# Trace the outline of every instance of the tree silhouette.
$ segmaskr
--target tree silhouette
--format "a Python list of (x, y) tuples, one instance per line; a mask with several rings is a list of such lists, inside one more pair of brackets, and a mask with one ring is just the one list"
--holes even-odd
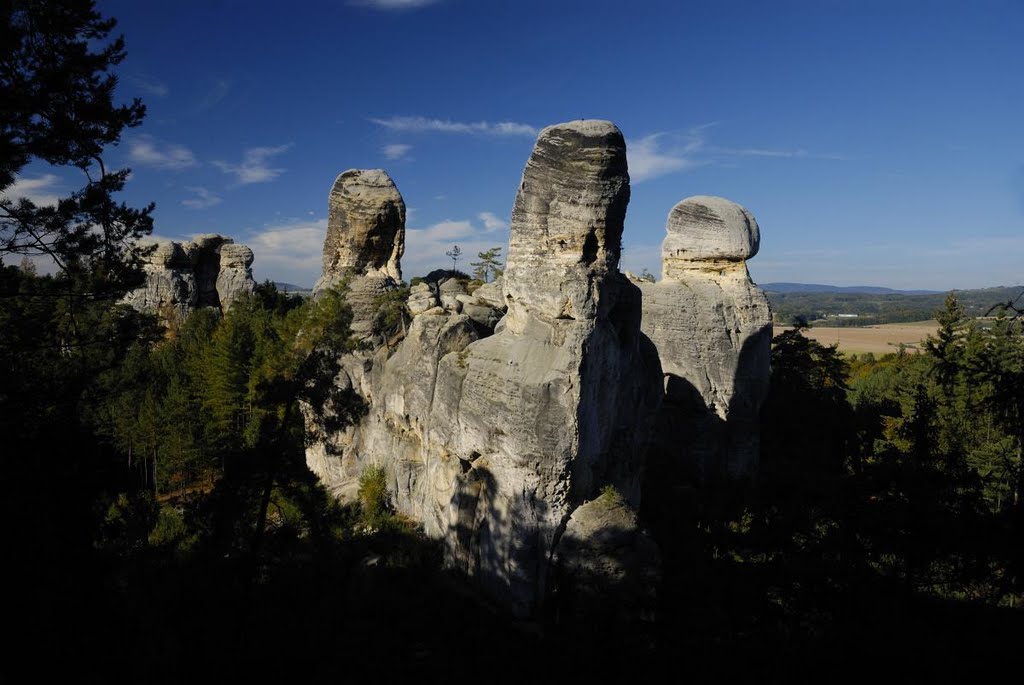
[(453, 248), (445, 253), (448, 257), (452, 259), (453, 263), (452, 271), (456, 271), (457, 267), (457, 262), (462, 255), (462, 251), (460, 247), (456, 243)]

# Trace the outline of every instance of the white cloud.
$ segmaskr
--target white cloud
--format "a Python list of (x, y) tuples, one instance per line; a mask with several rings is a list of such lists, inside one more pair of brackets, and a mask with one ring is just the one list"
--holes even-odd
[[(451, 259), (444, 253), (457, 244), (463, 252), (457, 265), (459, 269), (467, 272), (471, 271), (470, 263), (477, 260), (478, 253), (497, 246), (502, 247), (502, 260), (508, 243), (507, 225), (495, 226), (493, 220), (505, 224), (490, 213), (481, 213), (480, 218), (484, 223), (483, 227), (475, 225), (471, 220), (445, 220), (422, 229), (406, 229), (406, 251), (402, 261), (403, 276), (407, 280), (414, 276), (421, 276), (440, 268), (451, 268)], [(493, 221), (488, 228), (484, 214)]]
[(198, 163), (192, 151), (182, 145), (161, 142), (148, 135), (141, 135), (129, 142), (129, 156), (132, 161), (138, 164), (161, 169), (178, 170), (196, 166)]
[(382, 151), (386, 158), (390, 160), (395, 160), (402, 159), (412, 149), (412, 145), (397, 143), (387, 145), (382, 148)]
[(2, 193), (3, 197), (16, 201), (23, 197), (28, 199), (38, 206), (56, 205), (59, 199), (57, 195), (53, 194), (59, 184), (59, 178), (53, 174), (45, 174), (36, 178), (19, 177)]
[(490, 231), (509, 229), (509, 223), (499, 218), (494, 214), (490, 212), (483, 212), (478, 215), (478, 217), (484, 224), (485, 230)]
[(706, 164), (731, 165), (730, 160), (737, 158), (814, 159), (845, 161), (853, 158), (844, 155), (811, 153), (801, 148), (790, 149), (780, 148), (730, 148), (707, 144), (706, 131), (718, 124), (714, 122), (692, 128), (684, 133), (668, 132), (659, 132), (627, 141), (627, 155), (631, 181), (638, 183)]
[(351, 0), (350, 4), (358, 6), (362, 6), (380, 10), (397, 10), (417, 8), (436, 4), (440, 0)]
[(302, 286), (312, 287), (321, 274), (323, 245), (326, 233), (327, 219), (322, 219), (269, 226), (242, 240), (253, 250), (255, 256), (253, 267), (260, 277), (256, 280), (270, 279)]
[(533, 137), (537, 135), (538, 130), (534, 127), (527, 124), (515, 122), (459, 122), (450, 120), (434, 119), (418, 116), (396, 116), (384, 119), (380, 118), (370, 118), (371, 122), (392, 130), (411, 132), (436, 132), (504, 136), (526, 136)]
[(195, 197), (185, 199), (181, 201), (181, 204), (189, 208), (198, 210), (214, 206), (220, 203), (222, 199), (207, 189), (202, 187), (190, 187), (184, 189), (195, 194)]
[(234, 175), (238, 183), (242, 185), (272, 181), (285, 171), (283, 168), (274, 168), (269, 166), (270, 159), (290, 149), (291, 144), (271, 147), (256, 147), (245, 150), (242, 162), (236, 165), (221, 161), (213, 161), (214, 165), (226, 174)]
[(696, 129), (681, 140), (676, 136), (664, 133), (656, 133), (638, 139), (627, 141), (627, 157), (631, 182), (638, 183), (671, 173), (691, 168), (700, 164), (691, 156), (703, 146), (703, 138)]

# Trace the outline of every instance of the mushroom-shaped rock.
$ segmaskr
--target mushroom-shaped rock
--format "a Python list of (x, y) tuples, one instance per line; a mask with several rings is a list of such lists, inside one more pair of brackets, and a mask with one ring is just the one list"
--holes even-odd
[(668, 215), (665, 238), (662, 246), (663, 278), (671, 279), (694, 269), (694, 262), (740, 262), (755, 256), (759, 248), (760, 234), (758, 224), (750, 212), (740, 205), (723, 198), (710, 196), (694, 196), (679, 202)]
[[(653, 478), (664, 484), (674, 479), (753, 475), (758, 459), (757, 414), (767, 390), (770, 357), (771, 313), (765, 295), (750, 279), (745, 260), (757, 254), (760, 238), (759, 226), (751, 213), (738, 204), (719, 197), (699, 196), (680, 201), (668, 215), (663, 251), (663, 279), (657, 283), (638, 283), (643, 293), (643, 329), (657, 347), (665, 376), (665, 396), (649, 464), (648, 483)], [(673, 474), (662, 473), (661, 468), (673, 470)]]

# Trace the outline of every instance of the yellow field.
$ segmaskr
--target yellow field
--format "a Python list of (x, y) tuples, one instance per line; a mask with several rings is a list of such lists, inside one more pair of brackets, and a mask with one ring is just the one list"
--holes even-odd
[[(897, 351), (899, 344), (903, 343), (909, 351), (919, 351), (925, 338), (930, 334), (935, 334), (938, 325), (935, 320), (881, 325), (866, 327), (813, 327), (804, 334), (827, 346), (838, 343), (839, 351), (846, 353), (860, 353), (871, 352), (878, 355)], [(776, 327), (776, 333), (786, 330), (790, 327)]]

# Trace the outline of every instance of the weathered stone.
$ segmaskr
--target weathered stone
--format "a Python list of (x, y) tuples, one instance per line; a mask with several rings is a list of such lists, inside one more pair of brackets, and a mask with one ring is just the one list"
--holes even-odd
[(226, 311), (239, 296), (253, 293), (255, 286), (255, 282), (252, 275), (251, 268), (254, 258), (252, 250), (246, 246), (226, 242), (219, 247), (219, 269), (216, 281), (216, 290), (221, 307)]
[(757, 222), (745, 208), (724, 198), (708, 196), (694, 196), (679, 202), (670, 212), (667, 220), (666, 233), (662, 248), (663, 262), (663, 278), (668, 279), (683, 277), (690, 271), (713, 269), (715, 263), (744, 261), (756, 255), (759, 248), (760, 234)]
[(500, 277), (494, 281), (482, 285), (473, 292), (473, 296), (480, 300), (484, 303), (502, 312), (506, 311), (507, 307), (503, 292), (503, 278)]
[(232, 240), (218, 234), (205, 234), (194, 237), (191, 241), (183, 243), (182, 247), (191, 262), (196, 284), (197, 294), (196, 306), (203, 307), (221, 307), (217, 290), (217, 281), (220, 270), (220, 260), (219, 249), (223, 244), (232, 242)]
[(503, 314), (494, 308), (485, 305), (477, 304), (463, 304), (462, 312), (475, 322), (489, 329), (494, 329)]
[(330, 286), (346, 275), (361, 276), (376, 272), (396, 282), (401, 281), (400, 260), (404, 252), (406, 206), (391, 177), (384, 170), (352, 170), (342, 172), (337, 178), (329, 194), (328, 209), (328, 225), (323, 254), (323, 274), (314, 291)]
[(410, 294), (407, 300), (407, 307), (411, 315), (415, 316), (435, 307), (439, 306), (439, 301), (430, 284), (424, 283), (420, 283), (410, 288)]
[(671, 459), (684, 465), (697, 478), (712, 476), (751, 476), (756, 468), (758, 453), (757, 413), (767, 391), (770, 366), (771, 314), (765, 294), (751, 281), (744, 261), (757, 252), (760, 231), (752, 215), (744, 208), (723, 198), (697, 197), (679, 202), (669, 214), (663, 250), (663, 281), (639, 284), (643, 294), (643, 329), (657, 347), (665, 377), (666, 395), (659, 420), (653, 459)]
[(124, 301), (138, 310), (156, 313), (168, 324), (172, 319), (180, 322), (197, 307), (213, 307), (226, 311), (239, 295), (252, 292), (255, 287), (250, 268), (253, 261), (252, 251), (243, 245), (237, 245), (229, 238), (216, 234), (206, 234), (184, 243), (162, 241), (157, 244), (143, 268), (146, 278), (144, 285), (128, 294)]
[[(408, 308), (415, 316), (398, 348), (359, 352), (345, 357), (338, 384), (356, 389), (370, 405), (366, 417), (340, 434), (324, 436), (307, 451), (307, 463), (338, 496), (353, 497), (360, 472), (370, 463), (384, 466), (397, 509), (423, 523), (425, 533), (444, 540), (448, 562), (471, 573), (491, 595), (522, 615), (534, 610), (545, 595), (547, 578), (554, 576), (559, 603), (615, 598), (614, 618), (635, 618), (649, 610), (657, 553), (635, 522), (644, 456), (657, 415), (656, 468), (683, 462), (702, 474), (749, 475), (756, 461), (756, 415), (767, 385), (770, 315), (764, 295), (750, 282), (744, 260), (756, 253), (760, 231), (745, 209), (718, 198), (693, 198), (677, 205), (669, 218), (661, 283), (633, 282), (618, 272), (618, 257), (629, 188), (622, 134), (609, 122), (579, 121), (543, 129), (526, 167), (514, 207), (505, 277), (467, 294), (464, 283), (440, 269), (409, 290)], [(385, 268), (345, 257), (346, 273), (360, 285), (348, 295), (359, 309), (361, 296), (385, 291), (394, 280)], [(333, 254), (364, 253), (335, 235)], [(623, 499), (596, 496), (603, 486), (613, 486)]]
[(401, 280), (400, 259), (404, 252), (406, 207), (393, 181), (384, 170), (348, 170), (338, 176), (329, 194), (328, 207), (328, 227), (324, 246), (322, 275), (314, 287), (314, 298), (323, 290), (341, 284), (347, 285), (347, 299), (353, 310), (352, 333), (365, 339), (370, 336), (378, 307), (377, 298), (396, 287)]
[[(479, 317), (490, 323), (499, 311), (459, 299), (466, 291), (456, 279), (434, 278), (441, 303), (473, 315), (447, 315), (438, 307), (417, 315), (396, 352), (371, 373), (371, 411), (357, 427), (311, 448), (306, 460), (335, 491), (344, 491), (367, 463), (384, 464), (398, 509), (423, 522), (426, 533), (444, 539), (449, 562), (472, 573), (492, 595), (522, 615), (533, 610), (543, 596), (552, 548), (573, 510), (605, 484), (613, 484), (634, 504), (638, 501), (642, 460), (661, 390), (661, 371), (653, 345), (640, 332), (640, 291), (617, 272), (620, 237), (629, 191), (622, 134), (609, 122), (582, 121), (545, 128), (526, 167), (514, 211), (504, 293), (474, 292), (479, 301), (510, 307), (491, 335), (478, 340)], [(330, 456), (332, 445), (341, 460)], [(428, 299), (421, 288), (416, 298)]]
[(598, 303), (596, 290), (603, 275), (617, 271), (623, 223), (630, 193), (624, 141), (621, 132), (609, 121), (583, 120), (548, 127), (541, 131), (532, 155), (526, 166), (512, 213), (512, 227), (503, 280), (504, 294), (509, 306), (509, 326), (520, 333), (523, 329), (522, 313), (530, 309), (547, 320), (591, 318)]

